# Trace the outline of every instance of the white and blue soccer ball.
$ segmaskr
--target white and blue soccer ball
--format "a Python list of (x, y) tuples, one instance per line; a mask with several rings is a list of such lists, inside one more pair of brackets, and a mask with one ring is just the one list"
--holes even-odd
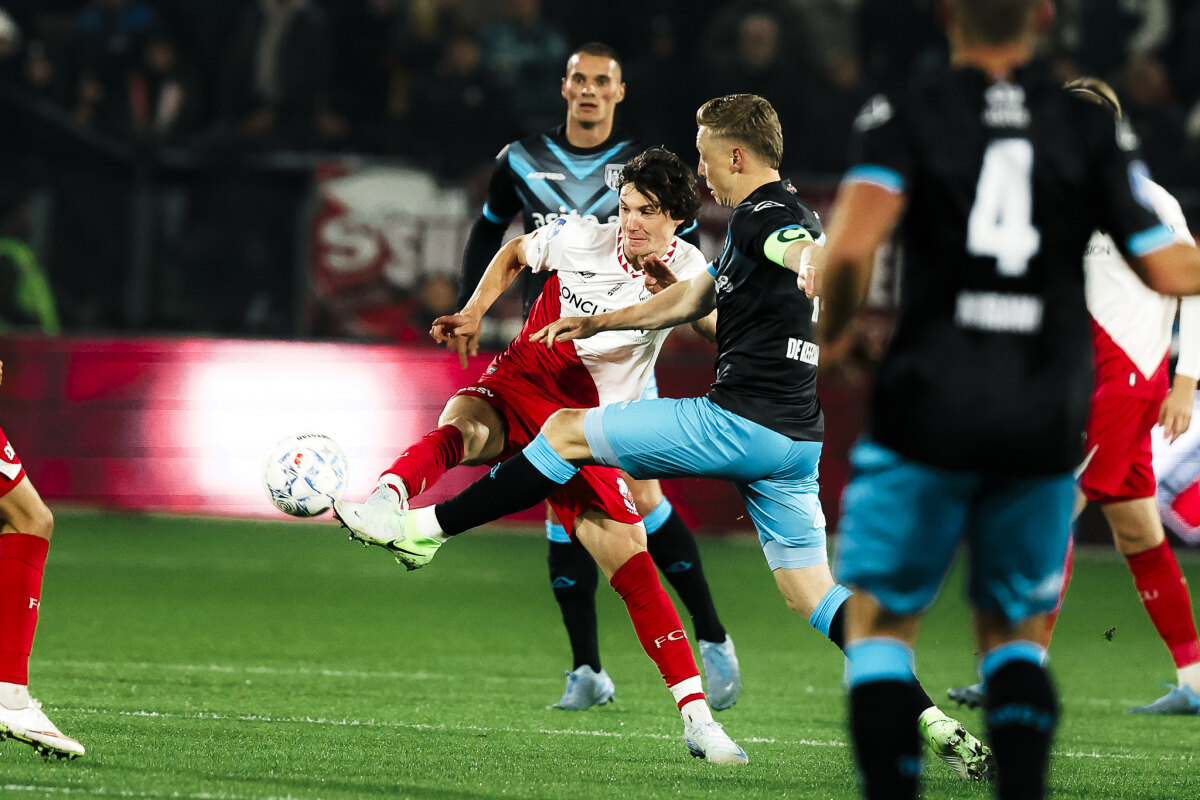
[(279, 441), (269, 454), (264, 464), (263, 483), (268, 496), (276, 507), (288, 514), (299, 517), (312, 517), (325, 512), (344, 492), (347, 481), (347, 462), (344, 452), (335, 441), (324, 435), (310, 433), (287, 437)]

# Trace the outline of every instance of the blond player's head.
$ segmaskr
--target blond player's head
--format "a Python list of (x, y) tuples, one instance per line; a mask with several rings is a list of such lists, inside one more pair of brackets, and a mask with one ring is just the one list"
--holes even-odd
[(696, 116), (697, 125), (708, 132), (712, 137), (729, 140), (742, 146), (769, 168), (777, 170), (783, 158), (783, 138), (781, 126), (776, 111), (766, 99), (752, 94), (731, 94), (709, 100), (698, 109)]
[(960, 34), (964, 42), (973, 45), (998, 46), (1016, 43), (1036, 30), (1047, 16), (1053, 18), (1053, 6), (1050, 0), (946, 0), (950, 26)]

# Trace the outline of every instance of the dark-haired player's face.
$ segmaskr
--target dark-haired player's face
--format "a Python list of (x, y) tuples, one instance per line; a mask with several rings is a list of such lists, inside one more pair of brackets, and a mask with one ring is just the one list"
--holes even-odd
[(641, 193), (633, 184), (625, 184), (620, 191), (619, 219), (624, 241), (623, 246), (626, 257), (633, 261), (651, 253), (661, 255), (665, 253), (682, 220), (673, 219), (662, 210), (657, 199), (653, 195)]
[(562, 82), (562, 95), (568, 104), (568, 118), (588, 127), (611, 123), (616, 105), (624, 99), (625, 90), (618, 64), (610, 58), (582, 53), (577, 53), (570, 58), (567, 64), (567, 72)]
[(710, 129), (705, 126), (700, 126), (697, 135), (696, 146), (699, 154), (698, 173), (708, 186), (713, 197), (719, 205), (730, 207), (736, 204), (732, 195), (734, 184), (734, 173), (731, 167), (732, 150), (727, 140), (713, 135)]

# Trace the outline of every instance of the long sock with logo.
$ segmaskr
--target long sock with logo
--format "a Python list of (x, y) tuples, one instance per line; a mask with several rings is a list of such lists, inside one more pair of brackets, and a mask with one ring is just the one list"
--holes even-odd
[(37, 624), (43, 575), (49, 544), (47, 539), (23, 533), (0, 534), (0, 682), (24, 685), (28, 683), (28, 663)]
[(548, 563), (552, 589), (561, 612), (564, 625), (567, 631), (573, 658), (573, 670), (587, 664), (598, 673), (601, 669), (597, 627), (595, 594), (598, 584), (598, 569), (590, 554), (579, 544), (549, 541)]
[(444, 425), (427, 434), (405, 450), (381, 476), (381, 481), (393, 485), (398, 481), (402, 481), (406, 490), (403, 494), (411, 499), (430, 488), (445, 472), (459, 464), (463, 457), (464, 443), (461, 431), (453, 425)]
[(631, 558), (614, 573), (610, 583), (625, 603), (636, 633), (645, 651), (655, 663), (669, 688), (671, 688), (680, 709), (691, 702), (704, 699), (697, 666), (679, 616), (660, 582), (653, 562), (648, 553), (641, 552)]
[(691, 616), (696, 637), (707, 642), (721, 643), (726, 639), (726, 632), (718, 617), (702, 566), (699, 550), (693, 534), (667, 499), (663, 498), (660, 504), (643, 518), (648, 536), (647, 542), (649, 554), (677, 593)]
[(862, 780), (862, 790), (866, 800), (916, 800), (921, 770), (921, 744), (916, 720), (923, 709), (920, 691), (913, 676), (912, 650), (899, 640), (880, 637), (856, 641), (848, 646), (850, 691), (849, 702), (850, 730)]
[(1165, 538), (1157, 547), (1126, 557), (1138, 593), (1155, 628), (1166, 645), (1177, 668), (1182, 668), (1200, 661), (1200, 648), (1187, 585), (1174, 554)]
[(553, 449), (543, 435), (539, 434), (525, 449), (492, 470), (487, 475), (473, 483), (456, 496), (434, 506), (437, 521), (445, 535), (454, 535), (537, 505), (578, 473), (578, 469), (560, 457)]
[(1001, 800), (1039, 800), (1046, 796), (1046, 777), (1052, 738), (1058, 718), (1058, 708), (1054, 689), (1044, 666), (1045, 650), (1033, 641), (1014, 641), (997, 647), (983, 657), (980, 670), (985, 682), (985, 716), (996, 767), (997, 797)]

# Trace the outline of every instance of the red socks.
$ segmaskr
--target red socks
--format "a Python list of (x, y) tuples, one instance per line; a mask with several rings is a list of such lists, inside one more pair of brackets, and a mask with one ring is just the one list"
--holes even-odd
[(1069, 540), (1063, 571), (1063, 580), (1057, 603), (1053, 611), (1048, 615), (1047, 624), (1042, 643), (1043, 648), (1048, 648), (1057, 619), (1060, 613), (1073, 571), (1074, 540), (1072, 536)]
[(1200, 648), (1187, 585), (1168, 542), (1164, 540), (1161, 544), (1149, 550), (1126, 557), (1136, 587), (1153, 624), (1169, 650), (1176, 666), (1180, 668), (1200, 661)]
[(453, 425), (444, 425), (429, 433), (402, 453), (384, 473), (398, 476), (404, 483), (408, 497), (415, 497), (430, 488), (445, 472), (459, 464), (463, 458), (464, 444), (461, 431)]
[[(638, 637), (645, 651), (658, 667), (668, 687), (674, 687), (691, 678), (698, 678), (699, 674), (690, 645), (677, 612), (660, 582), (652, 559), (647, 552), (641, 552), (622, 565), (612, 577), (611, 584), (624, 601)], [(688, 702), (705, 699), (697, 679), (695, 691), (675, 698), (680, 709)]]
[(0, 681), (23, 685), (28, 684), (28, 663), (37, 624), (43, 573), (49, 545), (48, 539), (27, 534), (13, 533), (0, 535)]

